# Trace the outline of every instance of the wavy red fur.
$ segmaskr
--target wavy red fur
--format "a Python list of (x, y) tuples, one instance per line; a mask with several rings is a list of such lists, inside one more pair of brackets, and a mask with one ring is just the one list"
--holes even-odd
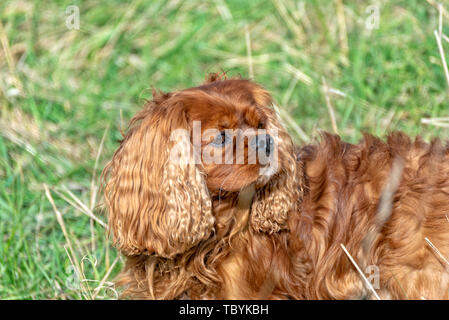
[[(390, 299), (448, 298), (449, 280), (448, 267), (424, 240), (427, 236), (444, 256), (449, 257), (449, 179), (448, 148), (435, 139), (429, 144), (419, 138), (413, 139), (401, 133), (391, 133), (386, 142), (368, 135), (357, 145), (342, 142), (339, 137), (325, 133), (318, 144), (296, 147), (277, 118), (267, 91), (251, 81), (213, 74), (201, 86), (172, 93), (154, 92), (154, 97), (131, 122), (130, 128), (103, 174), (110, 229), (114, 243), (127, 257), (126, 265), (117, 282), (124, 289), (122, 297), (161, 299), (354, 299), (375, 298), (340, 247), (342, 243), (363, 269), (374, 264), (379, 269), (379, 297)], [(169, 138), (172, 131), (178, 129), (192, 130), (192, 121), (202, 121), (202, 130), (224, 127), (234, 129), (251, 128), (278, 129), (276, 142), (279, 152), (279, 169), (269, 177), (259, 175), (260, 164), (193, 164), (187, 160), (183, 165), (173, 165), (168, 159), (173, 143)], [(396, 187), (389, 191), (386, 187), (390, 183), (394, 162), (402, 164)], [(382, 201), (386, 202), (386, 219), (379, 219)], [(245, 144), (245, 154), (251, 151)]]

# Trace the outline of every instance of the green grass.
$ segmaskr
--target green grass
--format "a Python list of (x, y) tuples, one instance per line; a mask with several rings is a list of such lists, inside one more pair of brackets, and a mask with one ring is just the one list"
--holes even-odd
[[(420, 123), (422, 118), (449, 116), (448, 89), (434, 33), (438, 26), (438, 10), (432, 5), (435, 1), (411, 0), (380, 1), (380, 23), (378, 29), (366, 29), (366, 1), (343, 1), (346, 33), (337, 14), (340, 1), (294, 1), (290, 0), (142, 1), (94, 0), (78, 1), (36, 1), (2, 0), (0, 4), (0, 41), (0, 278), (0, 299), (68, 299), (89, 298), (110, 268), (109, 282), (123, 265), (116, 251), (110, 247), (102, 226), (92, 222), (85, 212), (92, 208), (94, 214), (105, 222), (106, 218), (99, 205), (102, 197), (96, 190), (99, 186), (98, 176), (117, 146), (119, 130), (151, 95), (151, 86), (170, 91), (200, 84), (207, 72), (226, 70), (231, 75), (249, 76), (252, 69), (255, 79), (271, 91), (281, 109), (293, 137), (299, 144), (304, 142), (293, 122), (313, 140), (321, 130), (333, 131), (321, 80), (344, 94), (329, 94), (339, 132), (347, 141), (356, 142), (366, 131), (383, 137), (390, 130), (402, 130), (411, 135), (449, 139), (448, 129)], [(66, 29), (66, 7), (72, 3), (80, 8), (80, 30)], [(84, 267), (84, 292), (78, 285), (68, 251), (75, 266)], [(67, 233), (66, 238), (43, 185), (48, 186), (57, 211), (61, 214)], [(114, 297), (113, 290), (103, 289), (98, 292), (97, 299)], [(248, 44), (251, 48), (252, 65), (248, 58)], [(445, 50), (449, 53), (449, 44), (443, 40)], [(448, 10), (449, 1), (441, 1)], [(297, 77), (298, 70), (307, 76)], [(100, 148), (105, 133), (104, 146)], [(245, 40), (248, 32), (250, 43)]]

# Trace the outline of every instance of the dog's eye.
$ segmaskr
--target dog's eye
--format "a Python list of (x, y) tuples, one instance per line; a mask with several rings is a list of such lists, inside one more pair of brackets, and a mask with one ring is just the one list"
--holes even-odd
[(263, 122), (259, 122), (258, 127), (258, 129), (263, 129), (265, 125)]
[(213, 145), (219, 147), (223, 146), (227, 144), (231, 141), (230, 137), (227, 135), (225, 131), (223, 131), (218, 134), (211, 143)]

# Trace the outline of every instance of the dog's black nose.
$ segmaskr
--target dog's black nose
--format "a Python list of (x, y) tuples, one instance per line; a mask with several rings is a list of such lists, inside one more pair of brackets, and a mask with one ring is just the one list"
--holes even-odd
[(265, 154), (267, 157), (270, 156), (273, 146), (273, 141), (272, 137), (268, 134), (264, 134), (262, 135), (258, 135), (253, 138), (250, 144), (253, 149), (259, 152), (260, 151), (265, 151)]

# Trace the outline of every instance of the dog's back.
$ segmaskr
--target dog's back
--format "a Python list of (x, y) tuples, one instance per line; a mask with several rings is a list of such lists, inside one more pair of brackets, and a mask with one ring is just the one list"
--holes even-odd
[(293, 232), (292, 241), (300, 241), (314, 271), (307, 277), (307, 297), (312, 298), (333, 298), (337, 299), (360, 298), (375, 298), (374, 294), (366, 285), (341, 247), (342, 243), (370, 280), (381, 298), (392, 299), (435, 299), (448, 298), (449, 281), (448, 264), (444, 257), (449, 257), (449, 172), (448, 149), (438, 139), (426, 144), (420, 137), (414, 140), (401, 133), (392, 133), (385, 142), (368, 135), (356, 146), (341, 141), (339, 137), (324, 133), (320, 145), (304, 147), (297, 152), (299, 161), (304, 168), (305, 181), (304, 196), (298, 216), (297, 228)]

